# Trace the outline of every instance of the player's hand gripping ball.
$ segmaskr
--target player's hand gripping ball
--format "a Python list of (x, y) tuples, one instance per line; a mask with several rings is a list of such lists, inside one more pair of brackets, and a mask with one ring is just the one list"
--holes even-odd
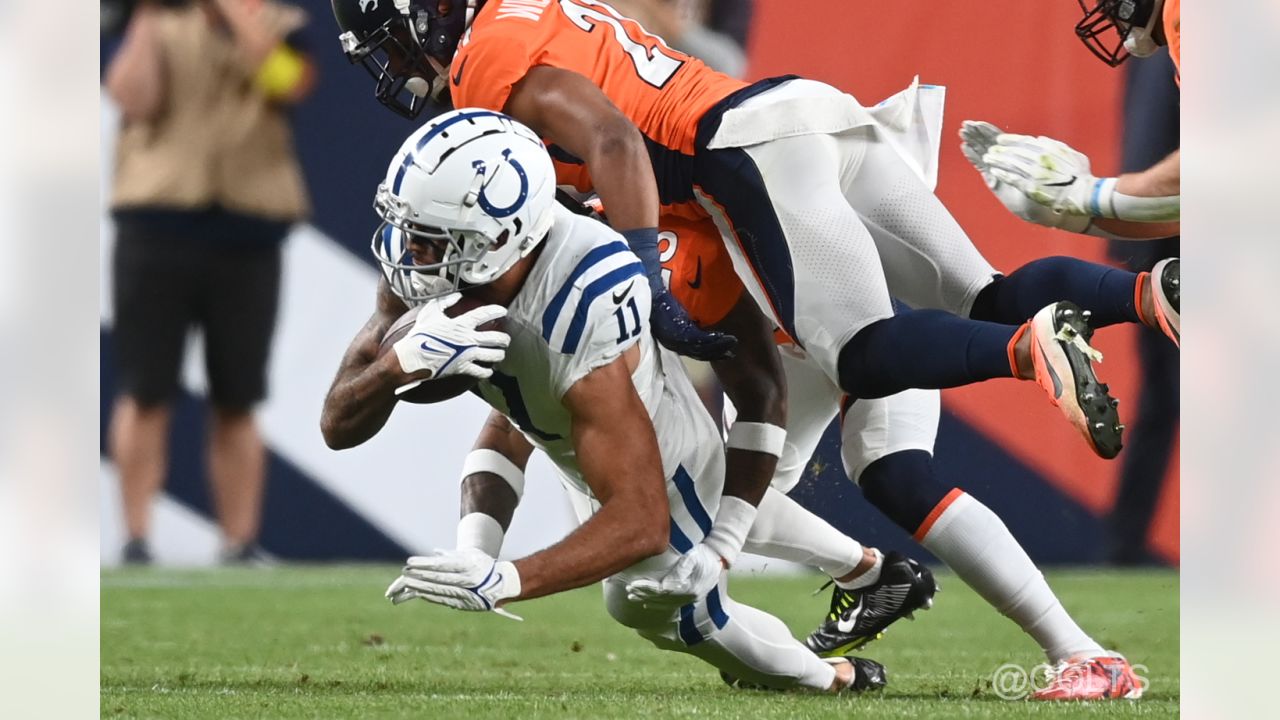
[(511, 338), (500, 328), (507, 309), (497, 305), (483, 305), (480, 301), (455, 293), (409, 310), (392, 324), (380, 341), (378, 356), (394, 351), (402, 369), (407, 373), (430, 372), (430, 377), (397, 389), (399, 399), (413, 403), (426, 404), (447, 400), (472, 389), (478, 381), (492, 375), (492, 366), (502, 361)]

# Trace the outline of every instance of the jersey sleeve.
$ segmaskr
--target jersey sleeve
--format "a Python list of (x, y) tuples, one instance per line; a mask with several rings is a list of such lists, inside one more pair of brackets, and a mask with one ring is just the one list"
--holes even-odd
[(573, 272), (552, 299), (543, 315), (543, 334), (551, 349), (551, 370), (554, 394), (559, 399), (576, 383), (592, 371), (613, 361), (638, 342), (649, 327), (651, 294), (639, 260), (619, 239), (593, 248), (578, 261)]
[(450, 65), (450, 90), (454, 108), (476, 107), (502, 112), (514, 85), (524, 77), (533, 65), (532, 46), (518, 33), (512, 33), (507, 37), (499, 37), (490, 31), (473, 37), (471, 41), (460, 49)]

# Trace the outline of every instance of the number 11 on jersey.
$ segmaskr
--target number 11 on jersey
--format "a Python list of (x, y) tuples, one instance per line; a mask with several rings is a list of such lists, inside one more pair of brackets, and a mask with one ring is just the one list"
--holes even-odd
[[(621, 344), (638, 335), (641, 329), (641, 320), (637, 305), (634, 297), (629, 297), (625, 306), (616, 307), (614, 314), (619, 328), (619, 337), (616, 343)], [(630, 317), (629, 319), (626, 312), (629, 307)]]

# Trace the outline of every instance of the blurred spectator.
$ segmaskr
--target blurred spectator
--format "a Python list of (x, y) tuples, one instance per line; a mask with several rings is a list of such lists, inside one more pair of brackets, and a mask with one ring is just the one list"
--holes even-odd
[(185, 339), (191, 326), (202, 329), (211, 406), (207, 464), (214, 506), (224, 538), (223, 561), (255, 561), (265, 477), (265, 450), (255, 423), (254, 406), (265, 397), (267, 360), (276, 317), (281, 269), (281, 244), (291, 226), (309, 211), (306, 189), (294, 151), (286, 108), (306, 95), (314, 83), (311, 63), (293, 38), (308, 19), (301, 9), (268, 0), (140, 0), (133, 9), (121, 45), (106, 70), (105, 87), (122, 112), (111, 204), (117, 231), (113, 263), (114, 342), (120, 384), (110, 427), (110, 451), (119, 471), (129, 540), (124, 549), (125, 562), (146, 563), (152, 558), (146, 542), (153, 498), (166, 481), (171, 405), (178, 391)]
[[(713, 69), (735, 77), (741, 77), (745, 74), (747, 62), (744, 46), (746, 27), (750, 24), (751, 6), (750, 0), (636, 0), (605, 0), (622, 15), (637, 21), (649, 31), (661, 37), (673, 47), (700, 59)], [(720, 12), (731, 19), (733, 31), (740, 34), (741, 38), (708, 26), (717, 5), (733, 6)]]
[[(1135, 422), (1131, 424), (1122, 461), (1120, 485), (1109, 521), (1108, 560), (1115, 564), (1127, 565), (1151, 562), (1146, 539), (1172, 456), (1180, 416), (1179, 375), (1179, 350), (1158, 332), (1138, 332), (1137, 340), (1142, 379)], [(1180, 126), (1179, 115), (1180, 93), (1174, 79), (1176, 74), (1167, 50), (1162, 48), (1157, 54), (1147, 59), (1131, 58), (1127, 65), (1123, 144), (1123, 172), (1139, 171), (1151, 166), (1179, 147)], [(1151, 242), (1111, 242), (1110, 256), (1133, 271), (1148, 271), (1161, 259), (1180, 255), (1178, 237)]]

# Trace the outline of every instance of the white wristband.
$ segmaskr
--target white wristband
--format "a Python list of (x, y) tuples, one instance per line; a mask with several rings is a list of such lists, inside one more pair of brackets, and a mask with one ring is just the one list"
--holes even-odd
[(462, 472), (462, 480), (473, 474), (482, 472), (494, 474), (500, 477), (508, 483), (516, 495), (517, 501), (522, 497), (525, 479), (523, 471), (502, 454), (496, 451), (488, 449), (477, 449), (470, 452), (465, 459)]
[(1136, 222), (1171, 222), (1180, 220), (1180, 195), (1153, 197), (1141, 197), (1121, 193), (1116, 190), (1118, 178), (1105, 178), (1099, 180), (1094, 188), (1091, 200), (1091, 215)]
[(767, 423), (737, 421), (728, 430), (726, 444), (727, 448), (760, 452), (780, 457), (784, 450), (786, 437), (786, 430), (779, 426)]
[(711, 530), (702, 542), (721, 556), (726, 565), (731, 567), (740, 553), (745, 542), (748, 533), (755, 520), (758, 511), (757, 507), (742, 499), (735, 496), (722, 496)]
[(456, 549), (478, 549), (495, 559), (499, 554), (505, 537), (505, 533), (498, 520), (487, 514), (480, 512), (472, 512), (460, 519), (456, 529)]

